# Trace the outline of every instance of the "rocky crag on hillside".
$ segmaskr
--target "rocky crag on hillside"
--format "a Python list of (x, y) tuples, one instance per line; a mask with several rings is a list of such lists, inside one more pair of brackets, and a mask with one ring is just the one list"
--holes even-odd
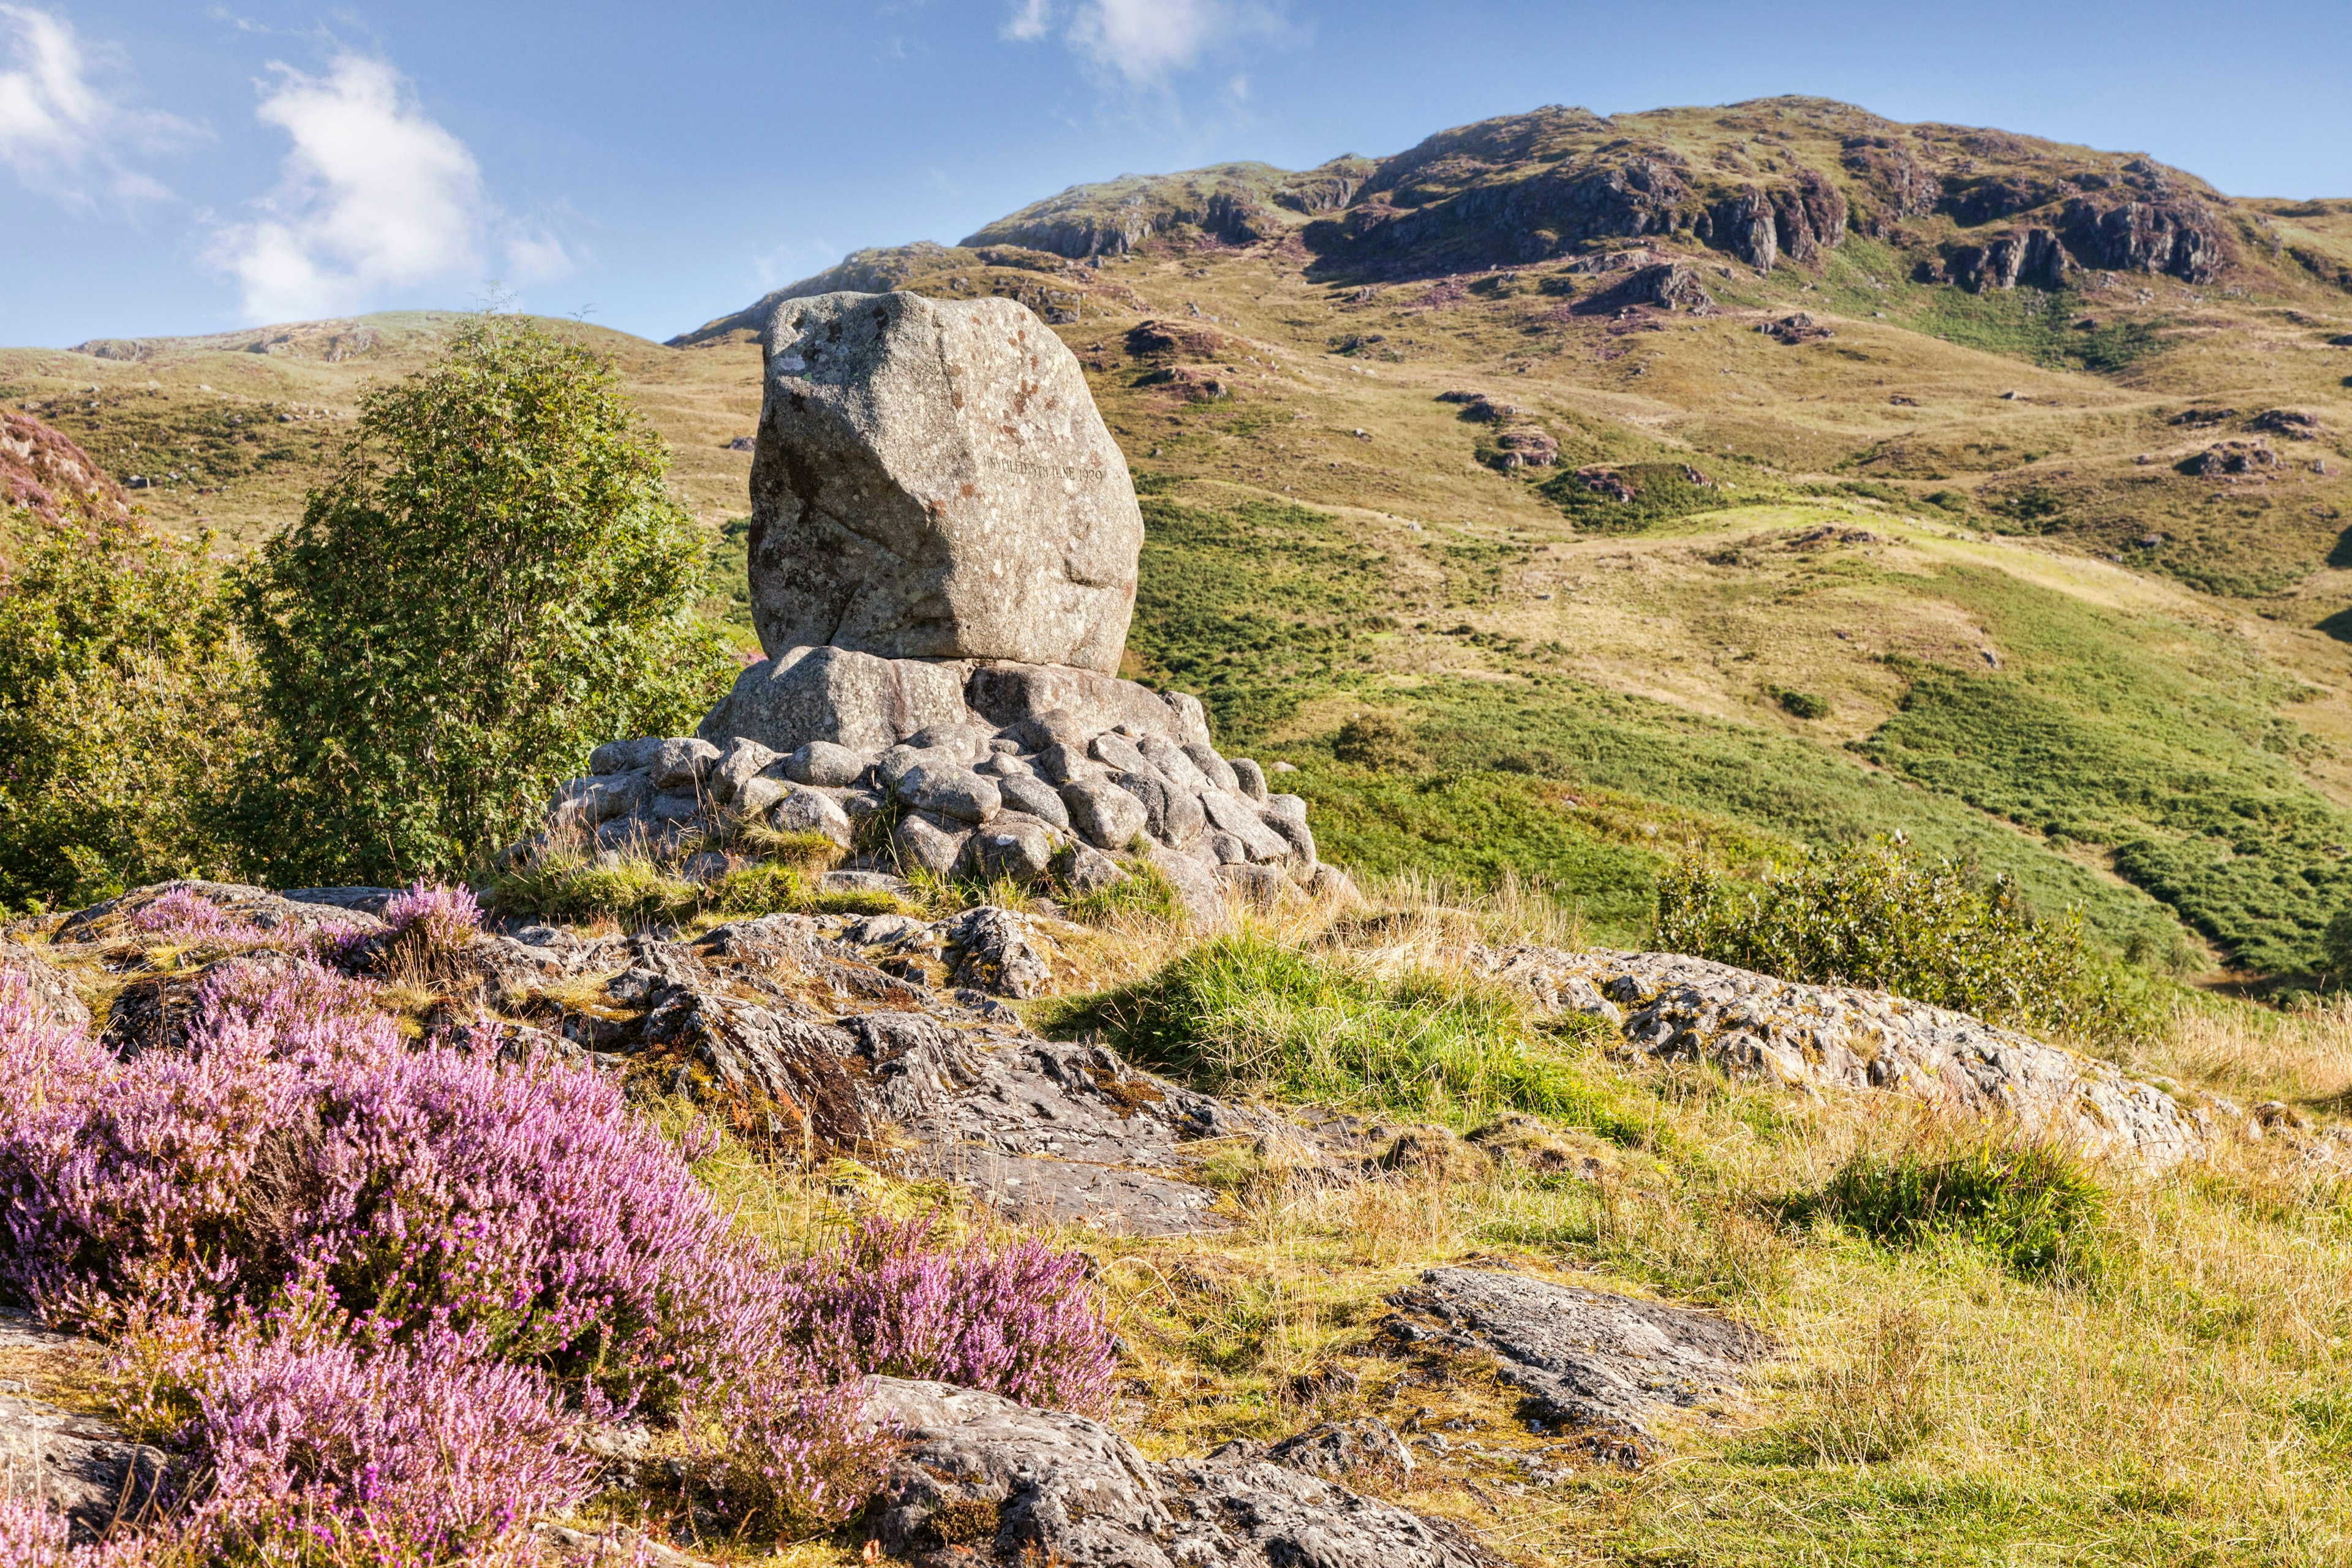
[[(2093, 151), (1983, 128), (1898, 122), (1827, 99), (1781, 98), (1701, 109), (1607, 115), (1557, 104), (1446, 130), (1385, 159), (1347, 155), (1299, 173), (1252, 163), (1078, 185), (992, 222), (951, 247), (929, 242), (866, 251), (674, 340), (681, 347), (760, 331), (782, 303), (845, 288), (900, 288), (918, 274), (945, 268), (1050, 270), (1056, 261), (1097, 266), (1156, 242), (1194, 238), (1221, 247), (1289, 246), (1316, 277), (1357, 283), (1517, 268), (1644, 245), (1696, 264), (1713, 257), (1765, 273), (1787, 267), (1815, 269), (1853, 234), (1890, 247), (1916, 280), (1968, 289), (2060, 289), (2084, 273), (2169, 279), (2201, 288), (2254, 259), (2340, 288), (2346, 274), (2339, 261), (2284, 237), (2259, 206), (2236, 202), (2197, 177), (2142, 156)], [(1023, 294), (1053, 310), (1052, 290), (1037, 283)]]
[(1133, 606), (1143, 525), (1125, 461), (1097, 411), (1076, 358), (1033, 313), (1012, 300), (933, 301), (908, 293), (843, 293), (800, 301), (767, 323), (765, 394), (753, 467), (749, 566), (754, 618), (768, 658), (748, 668), (695, 735), (612, 742), (553, 803), (554, 826), (592, 832), (602, 848), (668, 852), (722, 814), (856, 846), (855, 870), (1060, 883), (1081, 893), (1119, 882), (1139, 863), (1157, 868), (1197, 916), (1215, 917), (1226, 891), (1269, 902), (1287, 884), (1325, 879), (1301, 798), (1275, 791), (1257, 763), (1219, 755), (1199, 701), (1116, 677)]

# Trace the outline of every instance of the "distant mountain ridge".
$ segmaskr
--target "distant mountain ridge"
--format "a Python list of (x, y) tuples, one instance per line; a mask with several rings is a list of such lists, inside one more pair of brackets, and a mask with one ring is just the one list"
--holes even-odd
[(677, 339), (679, 347), (751, 329), (777, 301), (844, 288), (890, 288), (915, 273), (1003, 247), (1078, 262), (1127, 254), (1153, 238), (1188, 233), (1237, 247), (1295, 237), (1314, 276), (1366, 282), (1521, 267), (1631, 244), (1676, 245), (1766, 271), (1809, 266), (1857, 233), (1897, 249), (1919, 279), (1972, 289), (2059, 286), (2075, 270), (2147, 274), (2204, 287), (2243, 267), (2286, 268), (2336, 287), (2352, 286), (2352, 259), (2281, 239), (2270, 213), (2289, 205), (2230, 198), (2197, 176), (2136, 153), (2102, 151), (1985, 128), (1897, 122), (1832, 100), (1778, 97), (1711, 109), (1671, 109), (1609, 116), (1557, 105), (1447, 130), (1384, 160), (1347, 155), (1302, 172), (1250, 163), (1078, 185), (985, 226), (952, 248), (931, 242), (865, 251)]

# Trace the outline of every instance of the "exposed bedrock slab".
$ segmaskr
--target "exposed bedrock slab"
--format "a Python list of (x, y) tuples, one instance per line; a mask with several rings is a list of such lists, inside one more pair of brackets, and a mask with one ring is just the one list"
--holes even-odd
[[(152, 1515), (166, 1476), (166, 1457), (154, 1447), (133, 1441), (110, 1426), (34, 1398), (0, 1392), (0, 1498), (47, 1502), (69, 1517), (77, 1537), (87, 1542), (119, 1520), (139, 1521)], [(70, 1337), (50, 1332), (31, 1319), (0, 1310), (0, 1351), (66, 1353), (76, 1343)]]
[(1496, 977), (1521, 985), (1547, 1005), (1596, 1014), (1621, 1026), (1629, 1044), (1654, 1058), (1712, 1060), (1730, 1070), (1764, 1074), (1792, 1083), (1893, 1090), (1975, 1117), (2011, 1117), (2022, 1127), (2099, 1150), (2126, 1152), (2160, 1167), (2203, 1152), (2209, 1134), (2198, 1117), (2161, 1089), (2112, 1066), (1958, 1013), (1881, 992), (1791, 983), (1713, 962), (1675, 954), (1522, 948), (1473, 951), (1473, 957)]
[(1756, 1330), (1715, 1314), (1493, 1270), (1439, 1268), (1388, 1300), (1398, 1310), (1384, 1325), (1392, 1339), (1490, 1355), (1505, 1383), (1525, 1392), (1531, 1417), (1587, 1431), (1609, 1457), (1635, 1463), (1656, 1447), (1651, 1423), (1659, 1413), (1734, 1395), (1743, 1369), (1771, 1353), (1771, 1341)]
[(866, 1380), (868, 1415), (896, 1423), (908, 1442), (866, 1517), (882, 1549), (925, 1563), (1043, 1562), (1093, 1568), (1496, 1568), (1500, 1561), (1466, 1531), (1244, 1451), (1155, 1465), (1113, 1429), (1082, 1415), (1025, 1407), (1001, 1396), (937, 1383), (872, 1377)]
[(1034, 313), (1012, 300), (935, 300), (902, 291), (878, 295), (842, 292), (787, 302), (772, 316), (764, 339), (765, 395), (752, 471), (749, 566), (754, 624), (769, 653), (823, 644), (888, 658), (1006, 659), (1109, 672), (1117, 668), (1132, 610), (1142, 524), (1125, 459), (1099, 417), (1076, 357)]

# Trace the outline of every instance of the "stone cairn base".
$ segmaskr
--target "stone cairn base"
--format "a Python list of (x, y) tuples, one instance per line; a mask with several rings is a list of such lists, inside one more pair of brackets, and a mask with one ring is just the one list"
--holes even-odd
[(1302, 798), (1273, 791), (1257, 763), (1219, 755), (1197, 699), (1062, 666), (892, 658), (824, 647), (795, 649), (747, 668), (694, 736), (610, 742), (592, 756), (592, 775), (562, 785), (551, 807), (551, 828), (591, 835), (598, 849), (674, 857), (694, 833), (751, 820), (782, 831), (822, 834), (856, 854), (846, 869), (1043, 883), (1051, 878), (1076, 895), (1118, 884), (1138, 862), (1157, 867), (1196, 916), (1214, 916), (1229, 890), (1264, 905), (1293, 881), (1318, 891), (1338, 873), (1319, 865)]

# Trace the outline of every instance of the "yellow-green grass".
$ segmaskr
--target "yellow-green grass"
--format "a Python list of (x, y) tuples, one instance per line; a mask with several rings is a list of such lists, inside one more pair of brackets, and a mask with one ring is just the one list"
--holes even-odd
[[(1205, 1150), (1228, 1228), (1196, 1237), (1137, 1240), (1070, 1227), (1051, 1233), (1090, 1252), (1126, 1352), (1115, 1424), (1155, 1457), (1198, 1452), (1233, 1436), (1281, 1437), (1318, 1419), (1365, 1413), (1448, 1438), (1450, 1452), (1422, 1449), (1410, 1489), (1364, 1477), (1366, 1486), (1472, 1525), (1519, 1562), (1641, 1563), (2345, 1563), (2352, 1456), (2352, 1309), (2341, 1288), (2352, 1262), (2345, 1187), (2310, 1143), (2223, 1135), (2211, 1160), (2157, 1176), (2121, 1163), (2089, 1168), (2095, 1214), (2074, 1224), (2075, 1268), (2038, 1271), (1964, 1234), (1887, 1242), (1800, 1203), (1856, 1161), (1945, 1161), (1982, 1146), (1984, 1129), (1947, 1125), (1894, 1097), (1816, 1097), (1613, 1058), (1591, 1042), (1549, 1037), (1562, 1061), (1608, 1099), (1605, 1118), (1582, 1106), (1545, 1117), (1572, 1173), (1447, 1158), (1304, 1181), (1279, 1148)], [(1474, 1359), (1399, 1357), (1378, 1344), (1384, 1296), (1443, 1262), (1512, 1267), (1568, 1282), (1713, 1306), (1764, 1329), (1780, 1347), (1737, 1401), (1662, 1420), (1669, 1454), (1637, 1474), (1601, 1466), (1518, 1422), (1516, 1397)], [(1529, 911), (1386, 901), (1374, 911), (1293, 932), (1293, 962), (1342, 974), (1414, 973), (1403, 991), (1360, 985), (1348, 994), (1366, 1026), (1409, 1031), (1421, 1010), (1449, 994), (1474, 1006), (1482, 984), (1444, 956), (1463, 937), (1505, 938)], [(950, 1232), (1007, 1225), (942, 1188), (839, 1164), (801, 1176), (724, 1146), (700, 1170), (751, 1228), (785, 1253), (813, 1246), (862, 1213), (934, 1214)], [(2231, 1090), (2294, 1082), (2314, 1098), (2340, 1092), (2348, 1074), (2340, 1019), (2280, 1028), (2231, 1008), (2193, 1017), (2151, 1051), (2186, 1077)], [(1531, 1454), (1569, 1473), (1564, 1484), (1531, 1487), (1514, 1461)], [(1408, 1117), (1371, 1142), (1411, 1129), (1426, 1150), (1449, 1137)]]

